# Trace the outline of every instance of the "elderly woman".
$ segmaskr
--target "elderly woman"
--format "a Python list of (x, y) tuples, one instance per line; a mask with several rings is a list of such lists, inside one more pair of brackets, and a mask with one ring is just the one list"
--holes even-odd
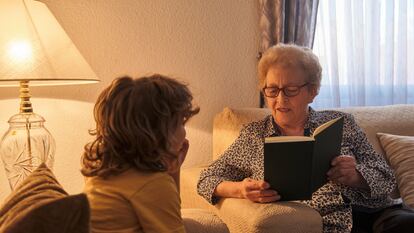
[[(382, 157), (378, 155), (368, 141), (366, 135), (356, 123), (352, 115), (336, 111), (315, 111), (309, 105), (314, 99), (318, 93), (321, 81), (321, 67), (317, 58), (310, 49), (292, 45), (279, 44), (270, 48), (265, 52), (258, 65), (259, 81), (261, 89), (266, 98), (267, 106), (273, 113), (260, 121), (247, 124), (241, 131), (239, 136), (220, 158), (201, 173), (198, 185), (198, 193), (214, 206), (221, 197), (244, 198), (256, 202), (265, 203), (277, 201), (281, 198), (277, 191), (269, 189), (269, 184), (263, 180), (264, 174), (263, 165), (264, 137), (287, 135), (287, 136), (310, 135), (320, 125), (332, 119), (344, 116), (343, 140), (341, 147), (341, 155), (336, 157), (331, 163), (332, 167), (327, 174), (329, 181), (312, 195), (312, 200), (303, 202), (319, 212), (323, 220), (323, 232), (349, 232), (353, 229), (366, 227), (370, 233), (373, 227), (375, 232), (402, 232), (413, 223), (413, 212), (402, 207), (400, 200), (392, 200), (389, 195), (396, 187), (396, 182), (392, 171)], [(278, 156), (289, 156), (283, 153)]]

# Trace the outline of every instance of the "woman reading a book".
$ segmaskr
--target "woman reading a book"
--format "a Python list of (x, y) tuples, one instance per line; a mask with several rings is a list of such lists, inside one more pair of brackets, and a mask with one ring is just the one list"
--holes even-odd
[(198, 193), (214, 206), (221, 197), (245, 198), (254, 202), (265, 203), (278, 201), (282, 198), (277, 191), (270, 189), (270, 185), (264, 181), (263, 159), (264, 155), (264, 138), (272, 136), (310, 136), (316, 128), (326, 122), (342, 116), (344, 120), (341, 149), (341, 153), (332, 160), (330, 169), (327, 174), (329, 182), (313, 193), (312, 199), (303, 202), (318, 211), (322, 217), (324, 232), (350, 232), (360, 228), (365, 228), (369, 232), (407, 232), (407, 229), (414, 229), (414, 215), (412, 210), (405, 209), (400, 202), (389, 197), (391, 192), (397, 187), (393, 172), (382, 157), (376, 153), (362, 130), (356, 123), (352, 115), (337, 111), (315, 111), (309, 105), (317, 95), (321, 84), (321, 67), (317, 58), (310, 49), (293, 45), (279, 44), (268, 49), (264, 54), (259, 63), (258, 68), (259, 85), (266, 99), (266, 103), (272, 114), (259, 121), (249, 123), (242, 129), (238, 138), (221, 156), (206, 169), (202, 171), (198, 184)]

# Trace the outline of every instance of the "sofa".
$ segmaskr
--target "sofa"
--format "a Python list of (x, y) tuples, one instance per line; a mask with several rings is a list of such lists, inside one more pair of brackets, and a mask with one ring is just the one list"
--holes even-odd
[[(202, 166), (183, 169), (181, 176), (181, 194), (182, 208), (199, 208), (209, 210), (217, 214), (226, 225), (232, 233), (273, 233), (304, 232), (308, 233), (317, 232), (322, 232), (322, 225), (321, 218), (318, 212), (298, 202), (278, 202), (266, 204), (254, 203), (247, 200), (234, 198), (223, 198), (214, 207), (197, 194), (197, 183), (201, 170), (208, 165)], [(377, 152), (386, 159), (395, 170), (399, 189), (394, 195), (397, 199), (400, 195), (407, 204), (414, 209), (414, 136), (414, 105), (391, 105), (389, 106), (359, 107), (335, 109), (341, 111), (351, 113), (365, 133)], [(243, 108), (233, 109), (227, 107), (215, 116), (213, 126), (213, 152), (211, 156), (212, 161), (218, 158), (238, 136), (241, 129), (246, 123), (261, 119), (270, 114), (270, 110), (261, 108)]]

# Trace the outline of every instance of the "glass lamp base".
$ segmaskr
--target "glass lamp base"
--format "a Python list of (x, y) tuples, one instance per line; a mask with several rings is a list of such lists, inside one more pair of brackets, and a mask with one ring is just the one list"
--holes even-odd
[(11, 117), (9, 121), (10, 127), (3, 137), (0, 144), (0, 152), (9, 182), (12, 190), (21, 182), (33, 171), (41, 164), (44, 163), (50, 168), (52, 168), (54, 160), (55, 142), (48, 130), (43, 126), (44, 118), (34, 113), (20, 113)]

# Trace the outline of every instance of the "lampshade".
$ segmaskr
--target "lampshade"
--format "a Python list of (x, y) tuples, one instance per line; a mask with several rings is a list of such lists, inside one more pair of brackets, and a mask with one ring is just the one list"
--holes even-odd
[(91, 83), (99, 81), (97, 77), (86, 61), (45, 4), (38, 1), (30, 0), (0, 0), (0, 86), (19, 86), (19, 81), (24, 80), (30, 81), (30, 85), (59, 85), (72, 84)]
[(93, 71), (49, 10), (43, 3), (32, 0), (0, 0), (0, 86), (20, 86), (20, 112), (11, 117), (8, 122), (10, 126), (0, 141), (0, 155), (3, 161), (11, 189), (13, 189), (41, 164), (45, 163), (51, 169), (54, 161), (55, 141), (44, 125), (45, 119), (34, 112), (30, 100), (29, 85), (63, 85), (89, 83), (94, 83), (99, 81)]

